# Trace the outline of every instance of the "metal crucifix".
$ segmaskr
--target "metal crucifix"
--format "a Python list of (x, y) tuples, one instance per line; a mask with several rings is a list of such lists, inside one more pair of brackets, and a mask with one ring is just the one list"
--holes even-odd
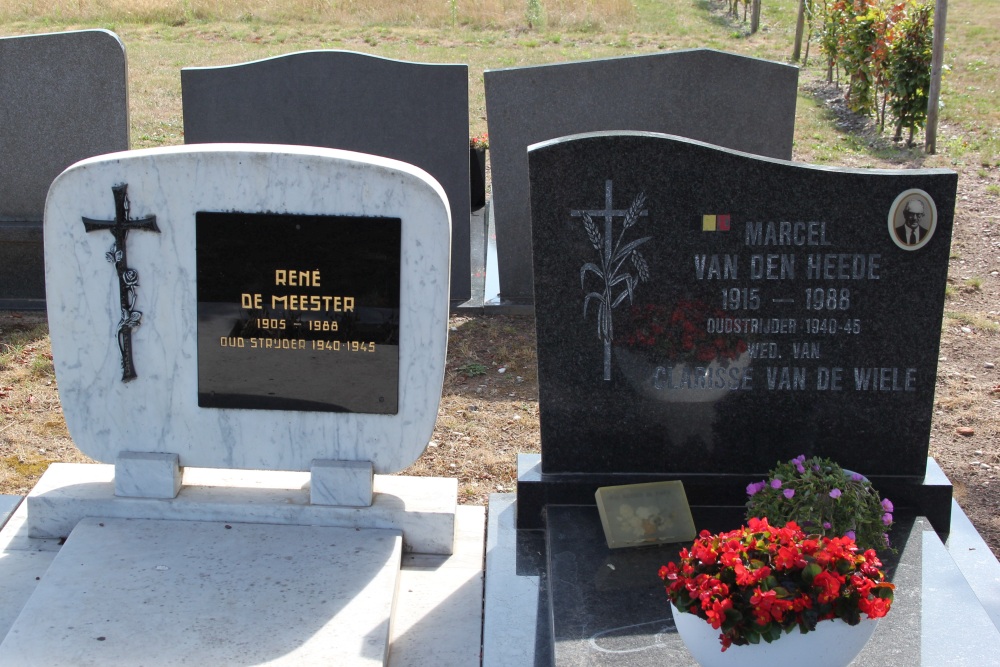
[(83, 221), (86, 232), (106, 230), (111, 232), (115, 241), (109, 252), (105, 255), (108, 261), (114, 264), (118, 277), (120, 294), (121, 318), (117, 327), (117, 339), (121, 355), (122, 381), (127, 382), (137, 377), (132, 356), (131, 330), (139, 326), (142, 313), (134, 309), (138, 284), (138, 272), (127, 265), (126, 241), (129, 230), (160, 232), (154, 215), (136, 219), (129, 218), (130, 204), (127, 193), (127, 184), (123, 183), (112, 187), (116, 211), (114, 221), (101, 221), (83, 217)]

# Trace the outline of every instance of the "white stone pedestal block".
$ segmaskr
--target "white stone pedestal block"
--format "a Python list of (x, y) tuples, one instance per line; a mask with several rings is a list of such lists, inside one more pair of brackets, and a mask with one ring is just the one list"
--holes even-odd
[(139, 452), (123, 451), (117, 456), (115, 466), (115, 495), (125, 497), (160, 498), (175, 498), (181, 486), (182, 475), (177, 454), (149, 452)]
[(254, 471), (183, 468), (183, 484), (177, 496), (169, 499), (120, 497), (114, 494), (114, 466), (105, 464), (73, 464), (57, 463), (50, 466), (26, 499), (29, 533), (33, 537), (65, 537), (85, 517), (160, 519), (393, 529), (402, 531), (405, 550), (428, 554), (451, 554), (453, 550), (457, 501), (457, 479), (375, 475), (373, 502), (369, 508), (315, 505), (310, 503), (309, 472)]
[(349, 461), (313, 460), (311, 468), (310, 491), (310, 502), (315, 505), (324, 505), (362, 507), (370, 506), (372, 502), (374, 473), (372, 463), (365, 461)]

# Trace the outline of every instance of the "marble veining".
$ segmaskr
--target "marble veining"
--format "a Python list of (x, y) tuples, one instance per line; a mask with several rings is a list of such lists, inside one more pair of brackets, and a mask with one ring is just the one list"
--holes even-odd
[[(120, 451), (177, 452), (182, 466), (308, 471), (312, 459), (371, 461), (377, 474), (403, 470), (421, 454), (430, 438), (440, 397), (446, 353), (449, 273), (450, 217), (448, 202), (439, 184), (419, 168), (392, 160), (331, 149), (251, 144), (204, 144), (111, 154), (79, 162), (57, 177), (48, 195), (45, 217), (47, 300), (55, 366), (65, 415), (72, 437), (83, 452), (100, 461), (112, 462)], [(198, 408), (197, 401), (197, 322), (195, 214), (199, 210), (395, 217), (402, 219), (399, 367), (399, 410), (397, 415), (340, 414)], [(129, 262), (141, 268), (142, 325), (131, 331), (137, 378), (126, 384), (121, 382), (120, 354), (114, 334), (121, 316), (118, 280), (105, 261), (110, 239), (107, 234), (88, 234), (80, 218), (109, 219), (114, 216), (110, 188), (127, 182), (133, 219), (155, 214), (161, 233), (129, 235)]]

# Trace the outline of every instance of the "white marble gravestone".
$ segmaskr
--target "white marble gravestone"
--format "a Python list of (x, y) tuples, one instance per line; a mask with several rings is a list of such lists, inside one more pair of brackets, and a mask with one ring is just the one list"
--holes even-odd
[[(392, 160), (328, 149), (282, 146), (209, 144), (113, 154), (79, 162), (55, 179), (48, 198), (45, 217), (47, 298), (54, 360), (63, 408), (72, 437), (82, 451), (98, 461), (113, 462), (121, 452), (154, 452), (178, 455), (181, 466), (267, 470), (308, 470), (314, 460), (370, 461), (376, 473), (395, 473), (412, 463), (425, 449), (435, 422), (443, 377), (447, 338), (450, 230), (448, 205), (440, 186), (421, 169)], [(249, 214), (331, 215), (402, 219), (399, 289), (398, 412), (391, 414), (199, 407), (199, 364), (199, 336), (227, 334), (198, 317), (196, 219), (198, 212), (235, 212)], [(112, 223), (117, 215), (113, 187), (127, 185), (128, 210), (127, 267), (138, 274), (132, 313), (141, 313), (138, 326), (130, 329), (133, 378), (124, 381), (118, 330), (122, 315), (122, 288), (108, 255), (115, 243), (112, 232), (94, 225)], [(337, 285), (314, 288), (273, 287), (262, 300), (279, 293), (338, 299)], [(260, 352), (279, 366), (299, 363), (294, 357), (319, 357), (314, 349), (279, 356), (280, 350)], [(303, 366), (299, 382), (320, 394), (328, 389)], [(269, 276), (275, 269), (312, 268), (288, 256), (289, 266), (260, 266), (260, 275)], [(246, 373), (272, 373), (275, 385), (282, 384), (281, 370), (256, 367)], [(355, 364), (359, 355), (343, 355), (342, 364)], [(239, 362), (232, 361), (228, 370), (239, 375)], [(142, 227), (153, 217), (158, 231)], [(243, 355), (252, 353), (248, 335)]]
[[(26, 541), (67, 538), (0, 645), (0, 664), (48, 665), (179, 664), (190, 658), (201, 664), (385, 665), (389, 659), (404, 550), (444, 565), (456, 542), (457, 480), (389, 475), (410, 465), (425, 449), (435, 422), (445, 366), (449, 296), (450, 211), (441, 185), (419, 168), (393, 160), (326, 148), (247, 144), (204, 145), (115, 153), (79, 162), (58, 176), (48, 194), (45, 217), (47, 300), (54, 361), (66, 422), (77, 446), (102, 464), (54, 464), (26, 500)], [(457, 602), (464, 616), (476, 619), (481, 608), (481, 587)], [(402, 612), (404, 623), (432, 619), (412, 610)], [(401, 644), (420, 656), (420, 642), (409, 635)]]
[(425, 553), (452, 552), (456, 480), (389, 476), (414, 462), (427, 446), (437, 414), (446, 357), (450, 237), (449, 205), (439, 184), (419, 168), (389, 159), (323, 148), (242, 144), (205, 144), (111, 154), (79, 162), (55, 179), (45, 207), (46, 263), (50, 330), (63, 410), (73, 440), (85, 454), (115, 467), (54, 466), (28, 497), (29, 523), (34, 537), (65, 536), (82, 516), (231, 521), (401, 529), (407, 548)]

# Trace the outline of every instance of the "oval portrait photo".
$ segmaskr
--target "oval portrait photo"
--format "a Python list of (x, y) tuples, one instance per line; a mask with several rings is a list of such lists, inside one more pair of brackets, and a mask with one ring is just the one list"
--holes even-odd
[(888, 231), (896, 245), (905, 250), (910, 251), (919, 249), (926, 245), (932, 237), (937, 225), (937, 209), (933, 200), (925, 191), (918, 189), (909, 189), (898, 195), (890, 209), (888, 219)]

